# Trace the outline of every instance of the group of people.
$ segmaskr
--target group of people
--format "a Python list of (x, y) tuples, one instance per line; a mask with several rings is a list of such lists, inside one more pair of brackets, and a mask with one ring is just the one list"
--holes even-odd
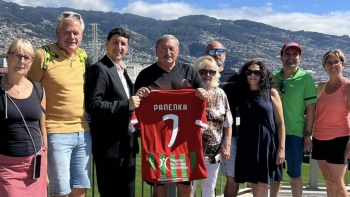
[[(0, 196), (9, 197), (29, 196), (46, 197), (48, 184), (51, 196), (83, 197), (91, 186), (91, 163), (92, 155), (95, 164), (98, 188), (101, 197), (118, 196), (135, 196), (136, 156), (139, 152), (138, 133), (130, 130), (130, 117), (154, 91), (167, 90), (195, 89), (194, 94), (206, 104), (206, 120), (203, 125), (200, 144), (206, 171), (207, 178), (201, 180), (203, 197), (213, 197), (220, 164), (227, 181), (224, 192), (225, 197), (237, 196), (240, 183), (250, 182), (254, 197), (266, 197), (270, 187), (270, 196), (278, 196), (283, 176), (282, 164), (287, 160), (287, 173), (290, 177), (293, 197), (301, 197), (303, 185), (301, 175), (303, 151), (312, 149), (312, 158), (316, 159), (326, 182), (328, 196), (348, 196), (343, 180), (350, 155), (349, 141), (350, 129), (349, 123), (350, 83), (342, 74), (346, 62), (344, 54), (339, 50), (329, 51), (324, 55), (322, 66), (329, 76), (329, 81), (320, 83), (316, 88), (313, 78), (300, 68), (302, 48), (297, 42), (286, 42), (279, 53), (283, 68), (272, 73), (264, 62), (253, 60), (246, 62), (237, 73), (225, 67), (226, 49), (219, 41), (212, 41), (206, 47), (202, 56), (195, 61), (193, 67), (177, 60), (180, 44), (176, 37), (164, 34), (156, 41), (155, 50), (158, 61), (140, 72), (134, 85), (129, 77), (123, 59), (129, 49), (130, 33), (121, 27), (110, 31), (106, 40), (106, 54), (102, 59), (90, 66), (85, 51), (80, 48), (84, 27), (82, 15), (72, 12), (63, 12), (57, 19), (56, 34), (57, 42), (35, 50), (26, 39), (18, 39), (10, 45), (6, 54), (8, 74), (0, 79), (1, 94), (0, 109)], [(191, 197), (196, 191), (197, 180), (176, 181), (178, 197)], [(153, 188), (153, 197), (166, 197), (168, 183), (148, 182)], [(236, 127), (235, 118), (240, 115), (240, 126)], [(88, 123), (87, 113), (91, 119)]]

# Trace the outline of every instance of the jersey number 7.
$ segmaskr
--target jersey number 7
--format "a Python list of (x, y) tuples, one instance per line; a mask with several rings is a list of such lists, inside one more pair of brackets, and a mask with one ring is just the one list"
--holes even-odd
[(173, 126), (171, 138), (169, 143), (167, 147), (172, 147), (176, 139), (178, 132), (179, 119), (177, 115), (173, 114), (167, 114), (163, 116), (163, 121), (168, 120), (173, 120)]

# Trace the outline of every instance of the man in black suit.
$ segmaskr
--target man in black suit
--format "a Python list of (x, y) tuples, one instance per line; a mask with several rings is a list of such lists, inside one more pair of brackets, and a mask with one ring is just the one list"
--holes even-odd
[(123, 56), (128, 52), (130, 34), (124, 28), (115, 28), (108, 34), (106, 43), (107, 49), (107, 53), (101, 60), (90, 67), (87, 74), (87, 78), (85, 86), (85, 107), (91, 118), (91, 132), (94, 160), (96, 168), (97, 181), (99, 192), (101, 197), (119, 196), (128, 197), (135, 197), (135, 159), (139, 149), (136, 133), (131, 133), (128, 128), (130, 113), (139, 106), (140, 100), (138, 96), (132, 96), (134, 93), (133, 85), (126, 71), (124, 63), (122, 61)]

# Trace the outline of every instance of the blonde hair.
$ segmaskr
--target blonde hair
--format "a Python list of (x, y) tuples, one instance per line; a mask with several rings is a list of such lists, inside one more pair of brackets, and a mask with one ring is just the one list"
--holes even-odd
[(18, 39), (14, 41), (9, 45), (7, 53), (11, 53), (20, 52), (22, 50), (23, 50), (30, 55), (30, 57), (34, 58), (34, 49), (30, 41), (23, 39)]
[(331, 50), (333, 51), (328, 51), (323, 57), (322, 66), (325, 67), (327, 59), (331, 56), (334, 56), (338, 57), (340, 61), (341, 61), (343, 66), (345, 66), (346, 63), (345, 56), (341, 50)]
[(213, 79), (210, 83), (209, 86), (213, 88), (219, 86), (219, 77), (220, 79), (219, 66), (218, 67), (217, 63), (214, 58), (208, 55), (206, 55), (197, 59), (195, 63), (194, 62), (194, 67), (197, 71), (198, 72), (202, 69), (204, 69), (207, 65), (215, 68), (216, 73), (213, 77)]
[(62, 13), (61, 14), (57, 19), (56, 29), (62, 28), (61, 27), (63, 23), (63, 22), (68, 21), (73, 21), (71, 22), (78, 21), (81, 25), (81, 29), (83, 32), (85, 27), (83, 19), (81, 15), (77, 13), (69, 11), (66, 11)]

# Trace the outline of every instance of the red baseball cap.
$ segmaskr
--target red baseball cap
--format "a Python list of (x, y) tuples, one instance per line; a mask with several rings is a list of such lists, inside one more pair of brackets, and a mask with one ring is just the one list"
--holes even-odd
[(285, 43), (282, 48), (281, 51), (281, 53), (287, 49), (290, 48), (295, 48), (299, 53), (300, 55), (302, 51), (301, 45), (295, 42), (291, 41), (286, 43)]

